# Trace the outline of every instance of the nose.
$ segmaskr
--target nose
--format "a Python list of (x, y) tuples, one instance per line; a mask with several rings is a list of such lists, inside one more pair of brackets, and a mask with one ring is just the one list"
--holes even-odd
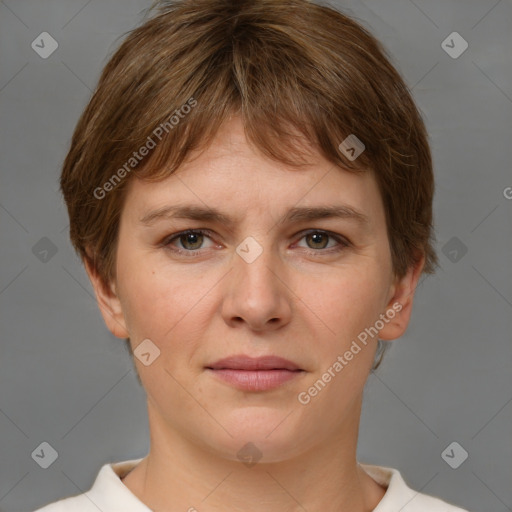
[(247, 260), (237, 254), (233, 257), (233, 269), (228, 273), (224, 286), (224, 294), (222, 306), (222, 315), (226, 323), (231, 327), (239, 327), (245, 324), (249, 328), (254, 331), (276, 330), (290, 322), (293, 303), (293, 295), (285, 267), (277, 255), (272, 254), (270, 249), (266, 249), (253, 261)]

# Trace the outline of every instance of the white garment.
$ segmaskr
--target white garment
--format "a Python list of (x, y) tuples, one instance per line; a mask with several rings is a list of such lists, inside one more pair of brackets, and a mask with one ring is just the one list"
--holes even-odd
[[(145, 505), (122, 483), (121, 479), (140, 462), (142, 458), (110, 464), (106, 464), (101, 468), (91, 489), (83, 494), (63, 499), (40, 508), (33, 512), (96, 512), (100, 511), (105, 512), (152, 512), (149, 508)], [(392, 468), (362, 464), (362, 468), (378, 483), (387, 489), (386, 493), (373, 512), (469, 512), (438, 499), (416, 492), (407, 486), (398, 470)]]

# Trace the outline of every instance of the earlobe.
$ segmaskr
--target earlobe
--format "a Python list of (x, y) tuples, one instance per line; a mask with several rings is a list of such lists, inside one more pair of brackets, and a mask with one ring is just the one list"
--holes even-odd
[(387, 320), (384, 327), (379, 333), (379, 339), (390, 341), (398, 338), (404, 334), (411, 318), (414, 296), (425, 262), (425, 257), (423, 254), (420, 259), (412, 266), (408, 270), (406, 274), (395, 282), (392, 295), (388, 303), (384, 314)]
[(88, 275), (95, 292), (97, 303), (104, 320), (107, 327), (114, 336), (121, 338), (128, 338), (129, 336), (120, 301), (118, 297), (113, 283), (106, 284), (101, 278), (96, 269), (92, 264), (91, 260), (85, 259), (84, 264)]

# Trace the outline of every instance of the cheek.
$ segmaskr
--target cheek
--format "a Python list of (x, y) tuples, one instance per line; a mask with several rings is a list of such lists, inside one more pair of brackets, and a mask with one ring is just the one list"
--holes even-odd
[(362, 268), (353, 267), (334, 272), (323, 280), (303, 279), (296, 294), (299, 299), (298, 304), (302, 304), (301, 309), (319, 323), (319, 328), (331, 334), (330, 339), (337, 339), (339, 344), (349, 342), (352, 338), (367, 327), (375, 322), (381, 312), (383, 306), (382, 299), (385, 286), (380, 273), (373, 268), (368, 267)]
[(158, 345), (166, 345), (166, 350), (176, 351), (181, 344), (191, 347), (194, 336), (194, 331), (200, 329), (201, 319), (208, 304), (208, 295), (213, 285), (192, 272), (167, 272), (155, 269), (141, 264), (131, 266), (124, 264), (124, 276), (120, 273), (120, 281), (124, 277), (122, 294), (123, 298), (123, 310), (130, 334), (133, 339), (135, 345), (143, 339), (148, 338), (152, 340)]

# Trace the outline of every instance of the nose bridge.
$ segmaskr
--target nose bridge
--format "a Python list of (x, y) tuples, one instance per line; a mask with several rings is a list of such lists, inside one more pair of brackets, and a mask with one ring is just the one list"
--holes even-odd
[(243, 320), (255, 329), (261, 329), (268, 325), (279, 325), (288, 320), (291, 311), (287, 289), (282, 282), (282, 278), (278, 278), (281, 266), (279, 262), (279, 255), (273, 253), (269, 236), (264, 239), (263, 234), (258, 240), (252, 236), (247, 237), (237, 246), (233, 261), (234, 270), (230, 274), (230, 284), (228, 294), (225, 298), (224, 311), (226, 321)]
[(235, 267), (234, 277), (238, 287), (245, 287), (246, 294), (250, 295), (256, 292), (269, 294), (274, 291), (275, 285), (275, 273), (277, 270), (278, 255), (272, 254), (272, 246), (270, 241), (270, 237), (266, 237), (263, 241), (264, 235), (260, 235), (257, 240), (254, 236), (247, 236), (236, 248)]

